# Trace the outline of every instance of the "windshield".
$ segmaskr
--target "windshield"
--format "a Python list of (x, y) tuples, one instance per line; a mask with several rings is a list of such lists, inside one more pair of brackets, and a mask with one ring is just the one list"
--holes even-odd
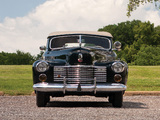
[(92, 47), (101, 48), (110, 49), (111, 47), (110, 40), (108, 38), (95, 36), (79, 35), (75, 36), (67, 36), (55, 37), (50, 40), (50, 48), (54, 50), (55, 49), (60, 48), (64, 47), (62, 48), (77, 47)]

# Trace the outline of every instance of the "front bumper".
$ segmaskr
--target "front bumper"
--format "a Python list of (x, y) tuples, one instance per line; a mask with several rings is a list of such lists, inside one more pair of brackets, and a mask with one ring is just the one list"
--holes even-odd
[(65, 94), (67, 92), (94, 92), (95, 95), (97, 91), (98, 92), (116, 92), (125, 91), (127, 87), (123, 84), (117, 83), (99, 83), (92, 85), (88, 85), (72, 84), (65, 84), (61, 83), (63, 84), (58, 83), (60, 84), (52, 83), (47, 83), (43, 82), (45, 83), (38, 83), (33, 85), (33, 89), (36, 91), (47, 92), (63, 92)]

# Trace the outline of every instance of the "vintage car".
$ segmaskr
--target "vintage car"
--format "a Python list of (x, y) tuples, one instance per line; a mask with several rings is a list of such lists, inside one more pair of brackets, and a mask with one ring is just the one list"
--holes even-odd
[(121, 47), (121, 43), (117, 41), (113, 45), (112, 40), (113, 36), (107, 32), (88, 32), (90, 31), (84, 32), (57, 32), (51, 33), (48, 37), (47, 46), (41, 46), (40, 49), (45, 51), (41, 60), (35, 61), (33, 64), (33, 84), (34, 82), (33, 88), (36, 94), (36, 103), (38, 107), (44, 107), (50, 101), (50, 97), (62, 97), (68, 95), (89, 95), (97, 97), (108, 97), (109, 102), (115, 107), (121, 107), (123, 102), (123, 95), (126, 89), (126, 84), (128, 76), (128, 67), (126, 63), (117, 58), (116, 54), (113, 50), (119, 51)]

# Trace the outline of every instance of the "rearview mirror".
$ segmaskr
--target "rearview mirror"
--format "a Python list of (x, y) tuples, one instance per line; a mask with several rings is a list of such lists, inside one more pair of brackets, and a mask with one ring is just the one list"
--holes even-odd
[(39, 49), (42, 50), (46, 50), (46, 46), (40, 46)]

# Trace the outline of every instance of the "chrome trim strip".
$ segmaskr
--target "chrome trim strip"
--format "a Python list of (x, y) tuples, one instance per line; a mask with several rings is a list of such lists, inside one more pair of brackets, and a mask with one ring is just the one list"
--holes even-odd
[(66, 66), (55, 66), (56, 68), (60, 68), (65, 67), (63, 68), (68, 67), (66, 68), (71, 67), (85, 67), (89, 68), (87, 67), (100, 68), (106, 68), (106, 66), (100, 66), (88, 65), (68, 65)]
[(80, 48), (82, 44), (82, 38), (81, 40), (82, 35), (79, 35), (79, 42), (78, 40), (79, 44)]
[[(81, 91), (84, 92), (94, 92), (96, 94), (98, 92), (115, 92), (122, 91), (126, 90), (127, 87), (123, 84), (117, 83), (107, 83), (103, 84), (97, 83), (95, 85), (91, 84), (93, 85), (81, 85)], [(64, 85), (62, 82), (62, 84), (58, 83), (60, 84), (46, 83), (38, 83), (33, 85), (33, 89), (37, 91), (50, 92), (63, 92), (65, 94), (66, 91), (75, 92), (77, 91), (78, 85), (79, 84), (68, 84)]]
[(66, 83), (66, 78), (64, 76), (64, 85), (63, 92), (65, 95)]

